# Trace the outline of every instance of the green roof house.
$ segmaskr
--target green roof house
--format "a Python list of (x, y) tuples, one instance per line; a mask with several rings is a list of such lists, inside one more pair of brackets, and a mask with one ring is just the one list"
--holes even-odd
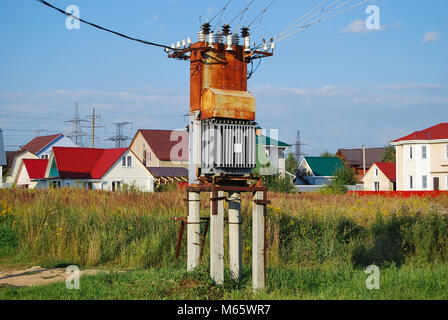
[(334, 177), (336, 170), (343, 167), (343, 163), (341, 161), (338, 157), (304, 157), (298, 168), (299, 175), (298, 180), (299, 184), (312, 185), (320, 185), (329, 184)]
[(285, 151), (292, 146), (281, 141), (262, 135), (256, 135), (257, 149), (257, 164), (256, 168), (254, 172), (261, 175), (278, 175), (276, 174), (284, 175), (286, 172), (286, 164)]

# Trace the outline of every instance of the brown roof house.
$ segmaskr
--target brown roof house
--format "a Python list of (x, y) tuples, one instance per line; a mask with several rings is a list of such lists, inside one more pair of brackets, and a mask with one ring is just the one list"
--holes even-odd
[[(337, 158), (338, 157), (351, 167), (355, 173), (359, 178), (363, 177), (365, 173), (363, 171), (363, 148), (357, 149), (339, 149), (336, 154)], [(365, 148), (365, 168), (366, 172), (370, 169), (375, 162), (382, 162), (382, 158), (385, 148)]]

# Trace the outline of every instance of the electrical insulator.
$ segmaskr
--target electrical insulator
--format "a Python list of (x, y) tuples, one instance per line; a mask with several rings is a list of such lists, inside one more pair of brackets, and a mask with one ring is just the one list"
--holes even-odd
[(189, 36), (187, 39), (187, 45), (190, 46), (191, 46), (192, 42), (191, 38)]
[(182, 48), (186, 48), (186, 40), (182, 40)]
[(264, 51), (268, 51), (269, 47), (267, 43), (264, 43), (263, 47)]
[(211, 29), (210, 23), (206, 23), (202, 26), (202, 30), (205, 35), (208, 35), (210, 32), (210, 27)]
[(271, 49), (274, 50), (275, 48), (275, 42), (272, 42), (271, 45)]
[(250, 46), (250, 38), (251, 37), (247, 36), (244, 39), (244, 45), (245, 47), (244, 52), (246, 52), (246, 53), (251, 51)]
[(181, 43), (182, 42), (178, 41), (176, 46), (178, 49), (181, 48)]
[(214, 47), (214, 36), (213, 32), (209, 34), (209, 45), (210, 47)]
[(176, 48), (174, 43), (172, 43), (171, 46), (172, 49), (175, 49)]
[(233, 46), (233, 39), (232, 35), (228, 34), (230, 35), (227, 35), (227, 46), (226, 50), (228, 51), (232, 51), (233, 49), (232, 44)]
[(222, 31), (223, 35), (227, 37), (229, 34), (230, 36), (230, 25), (227, 24), (222, 27)]

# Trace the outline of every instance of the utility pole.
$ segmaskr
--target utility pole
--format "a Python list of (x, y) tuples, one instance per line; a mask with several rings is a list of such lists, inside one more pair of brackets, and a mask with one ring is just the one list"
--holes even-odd
[(365, 150), (365, 146), (363, 143), (362, 147), (363, 157), (363, 175), (367, 174), (366, 173), (366, 157)]
[(104, 126), (102, 125), (97, 125), (95, 124), (96, 120), (102, 119), (101, 118), (101, 116), (95, 114), (95, 108), (93, 108), (92, 115), (87, 116), (87, 118), (91, 121), (91, 125), (83, 127), (91, 129), (91, 136), (90, 134), (91, 140), (91, 147), (94, 148), (95, 146), (95, 129), (98, 128), (104, 128)]
[(126, 146), (126, 141), (132, 139), (128, 136), (123, 135), (123, 129), (128, 125), (133, 123), (129, 122), (121, 122), (119, 123), (114, 123), (114, 124), (116, 127), (116, 135), (107, 139), (109, 141), (115, 142), (115, 147), (117, 148), (121, 148)]
[(82, 145), (82, 137), (87, 136), (87, 134), (81, 131), (81, 123), (84, 122), (89, 122), (79, 117), (79, 113), (78, 104), (76, 101), (75, 106), (75, 111), (74, 118), (70, 120), (64, 121), (72, 124), (72, 130), (68, 136), (70, 138), (74, 141), (76, 145)]

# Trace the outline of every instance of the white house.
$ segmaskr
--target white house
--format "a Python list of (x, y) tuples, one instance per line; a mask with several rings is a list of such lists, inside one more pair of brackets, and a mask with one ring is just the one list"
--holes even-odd
[(397, 191), (404, 191), (448, 190), (448, 123), (442, 123), (435, 126), (425, 129), (421, 131), (417, 131), (396, 140), (390, 143), (396, 147), (397, 181)]
[(264, 175), (285, 175), (286, 171), (286, 150), (292, 146), (288, 144), (283, 142), (261, 134), (261, 129), (257, 131), (256, 141), (257, 145), (257, 167), (254, 172)]
[(31, 152), (27, 150), (22, 150), (17, 153), (13, 158), (11, 162), (9, 173), (7, 177), (6, 178), (6, 182), (9, 184), (14, 184), (14, 183), (17, 179), (20, 167), (21, 166), (24, 159), (38, 159), (38, 156)]
[(44, 180), (46, 169), (48, 165), (48, 159), (23, 159), (20, 166), (19, 171), (14, 182), (14, 183), (18, 188), (31, 189), (40, 188), (44, 188), (45, 184)]
[(396, 191), (396, 163), (375, 162), (369, 169), (364, 176), (362, 180), (364, 184), (364, 191)]
[(54, 147), (45, 173), (46, 186), (61, 187), (73, 186), (78, 187), (83, 187), (94, 190), (102, 190), (115, 191), (125, 186), (135, 186), (139, 191), (150, 192), (154, 192), (154, 178), (149, 171), (130, 149), (125, 148), (117, 149), (73, 148), (60, 147)]
[(54, 135), (40, 136), (36, 137), (29, 142), (20, 149), (23, 150), (27, 150), (34, 154), (41, 159), (49, 159), (53, 147), (78, 147), (71, 139), (66, 137), (62, 134), (56, 134)]

